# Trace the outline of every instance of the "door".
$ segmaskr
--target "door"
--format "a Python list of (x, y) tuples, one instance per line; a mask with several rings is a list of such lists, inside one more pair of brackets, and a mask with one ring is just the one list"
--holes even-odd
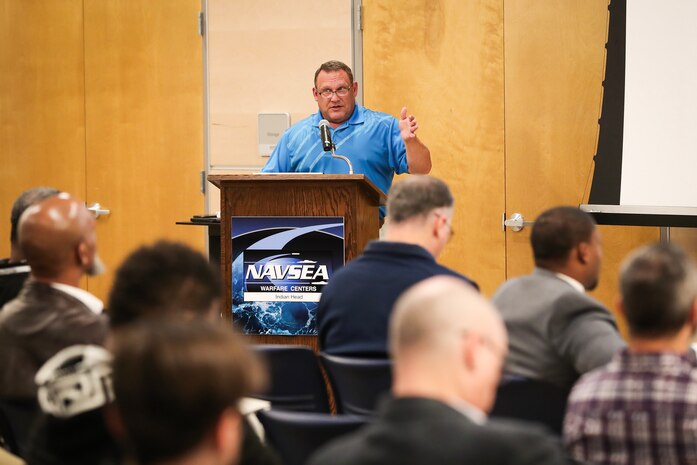
[(10, 211), (15, 198), (26, 189), (39, 186), (50, 186), (71, 192), (82, 198), (85, 192), (85, 150), (84, 73), (82, 0), (54, 2), (15, 0), (0, 0), (0, 257), (9, 257)]
[(200, 189), (200, 172), (203, 168), (203, 128), (202, 39), (198, 31), (199, 0), (142, 1), (138, 0), (85, 0), (85, 104), (87, 124), (86, 135), (86, 199), (110, 210), (110, 215), (99, 218), (97, 232), (101, 254), (110, 271), (89, 281), (89, 290), (99, 296), (105, 296), (110, 288), (114, 270), (127, 254), (138, 246), (160, 238), (183, 241), (203, 251), (205, 234), (203, 228), (174, 224), (204, 211), (204, 199)]
[[(609, 17), (608, 0), (548, 0), (544, 2), (517, 1), (505, 2), (505, 43), (506, 209), (508, 217), (517, 212), (530, 221), (546, 209), (559, 204), (577, 205), (587, 203), (594, 168), (593, 159), (597, 146), (605, 58), (604, 45), (606, 41)], [(658, 228), (600, 226), (603, 242), (604, 258), (600, 285), (592, 294), (613, 310), (618, 296), (618, 271), (622, 260), (634, 248), (659, 238)], [(529, 273), (533, 266), (529, 240), (530, 226), (519, 232), (508, 229), (506, 233), (507, 277)]]
[(40, 185), (54, 186), (111, 211), (97, 220), (98, 249), (110, 272), (85, 282), (87, 289), (105, 300), (115, 271), (123, 258), (137, 246), (163, 237), (179, 240), (203, 250), (206, 236), (202, 229), (174, 224), (204, 210), (203, 194), (199, 190), (199, 173), (203, 168), (203, 137), (202, 40), (198, 33), (199, 0), (169, 0), (165, 2), (145, 2), (138, 0), (70, 0), (56, 1), (0, 0), (0, 188), (0, 256), (9, 256), (9, 212), (13, 201), (22, 190)]

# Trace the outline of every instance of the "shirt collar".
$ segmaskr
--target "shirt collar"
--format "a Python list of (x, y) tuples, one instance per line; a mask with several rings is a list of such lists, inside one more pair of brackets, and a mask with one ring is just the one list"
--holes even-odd
[(98, 298), (90, 293), (80, 288), (60, 283), (50, 283), (51, 287), (70, 295), (80, 301), (91, 310), (94, 314), (101, 314), (103, 310), (104, 306), (103, 302)]
[(561, 273), (555, 272), (554, 275), (560, 279), (566, 282), (570, 285), (575, 289), (581, 293), (585, 293), (585, 288), (580, 282), (573, 278), (567, 275)]
[(364, 250), (364, 253), (377, 251), (380, 252), (388, 252), (391, 254), (405, 254), (416, 255), (428, 258), (435, 261), (434, 256), (429, 252), (423, 246), (411, 243), (392, 241), (382, 239), (370, 241)]
[(482, 425), (486, 423), (487, 417), (485, 413), (471, 404), (461, 399), (460, 401), (450, 404), (451, 407), (459, 412), (469, 419), (474, 423), (478, 425)]

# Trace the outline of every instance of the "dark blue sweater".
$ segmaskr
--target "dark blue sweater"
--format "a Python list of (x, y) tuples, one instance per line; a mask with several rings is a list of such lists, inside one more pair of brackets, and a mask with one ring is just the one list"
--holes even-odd
[(369, 243), (362, 255), (346, 265), (333, 276), (323, 291), (317, 312), (317, 318), (320, 349), (329, 354), (336, 355), (378, 357), (387, 357), (387, 328), (393, 305), (402, 292), (417, 282), (436, 275), (448, 275), (458, 277), (478, 288), (477, 284), (460, 274), (438, 264), (428, 251), (417, 245), (396, 242), (374, 241)]

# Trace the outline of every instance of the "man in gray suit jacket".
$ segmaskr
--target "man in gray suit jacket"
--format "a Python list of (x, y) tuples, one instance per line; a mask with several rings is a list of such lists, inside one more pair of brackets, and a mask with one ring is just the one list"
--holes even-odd
[(506, 374), (548, 382), (569, 390), (581, 374), (608, 363), (614, 353), (625, 345), (620, 336), (613, 315), (600, 303), (584, 293), (597, 287), (602, 255), (600, 234), (592, 217), (574, 207), (556, 207), (541, 214), (533, 226), (531, 241), (536, 267), (532, 274), (512, 279), (500, 287), (491, 299), (502, 315), (509, 334), (509, 351), (504, 370)]
[(546, 465), (566, 463), (559, 442), (537, 427), (506, 421), (487, 419), (486, 413), (492, 405), (507, 346), (505, 327), (495, 309), (464, 281), (450, 276), (437, 276), (420, 282), (409, 289), (396, 303), (389, 327), (389, 342), (394, 364), (392, 392), (395, 398), (386, 401), (376, 421), (353, 434), (328, 444), (309, 460), (308, 465), (419, 465), (428, 464), (451, 465), (476, 464)]

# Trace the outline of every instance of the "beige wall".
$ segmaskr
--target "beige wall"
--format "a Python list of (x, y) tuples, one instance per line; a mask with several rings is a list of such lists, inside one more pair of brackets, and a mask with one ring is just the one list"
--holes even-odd
[[(210, 173), (257, 171), (266, 163), (267, 158), (259, 155), (257, 143), (257, 122), (259, 113), (289, 113), (292, 125), (318, 110), (311, 93), (313, 72), (323, 62), (336, 59), (352, 65), (351, 0), (297, 0), (292, 2), (273, 0), (252, 0), (231, 2), (227, 0), (208, 0), (207, 8), (208, 28), (208, 107), (209, 169)], [(219, 191), (209, 183), (209, 212), (219, 211)]]

